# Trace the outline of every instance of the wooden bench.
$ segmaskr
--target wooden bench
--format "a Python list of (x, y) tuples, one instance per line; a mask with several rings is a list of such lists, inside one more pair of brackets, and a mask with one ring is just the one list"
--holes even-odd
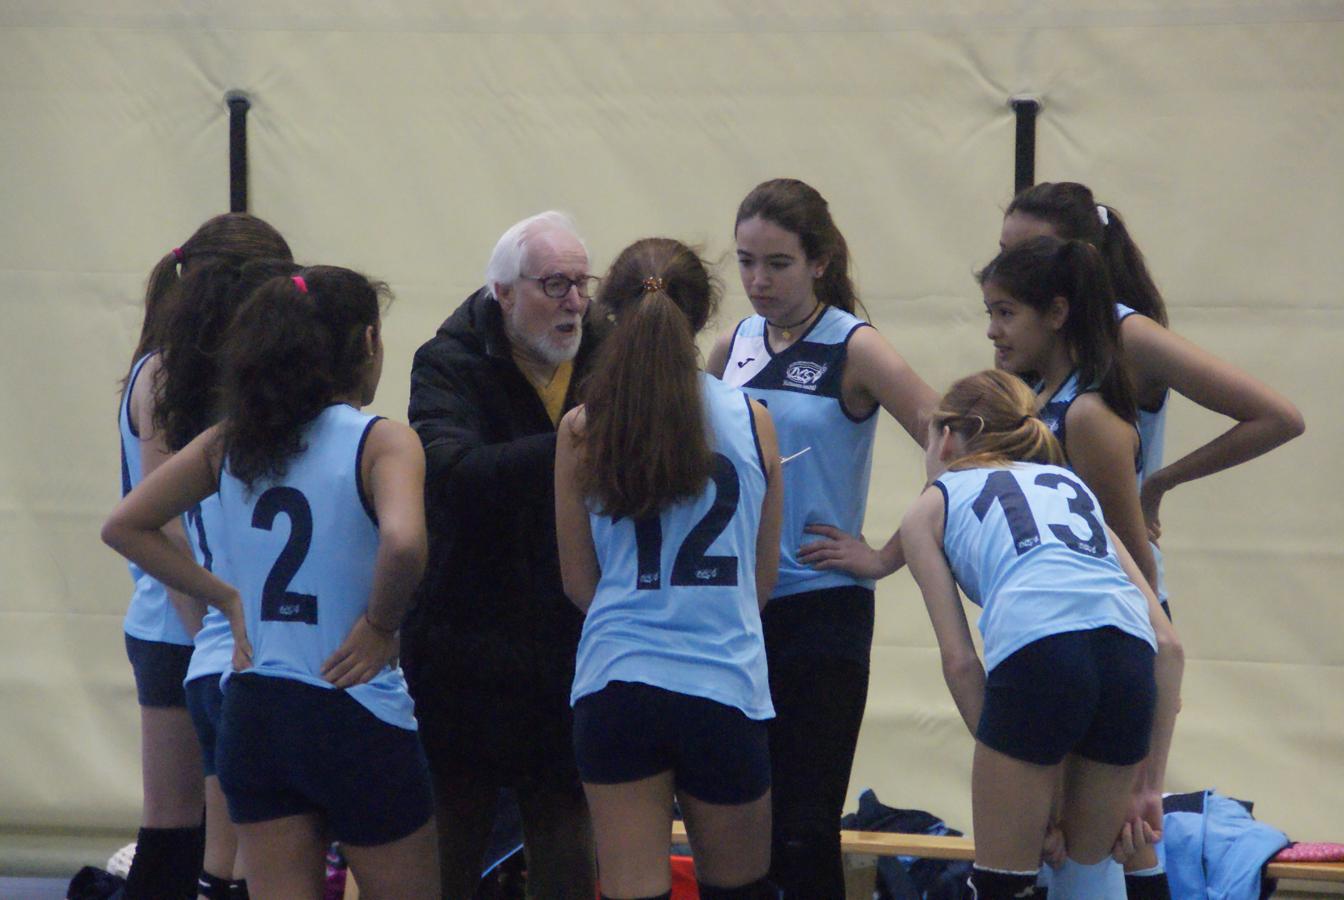
[[(971, 838), (880, 832), (841, 830), (842, 852), (849, 854), (867, 854), (877, 856), (911, 856), (923, 858), (969, 860), (974, 859), (974, 845)], [(1272, 878), (1335, 883), (1344, 886), (1344, 863), (1272, 862), (1266, 868), (1266, 876)], [(672, 843), (687, 843), (684, 822), (673, 822)]]
[[(970, 860), (974, 859), (974, 845), (972, 839), (961, 837), (841, 830), (842, 851), (847, 854), (864, 854), (876, 856), (909, 856), (938, 859)], [(1266, 877), (1299, 881), (1322, 882), (1344, 885), (1344, 863), (1271, 862), (1266, 869)], [(686, 844), (687, 838), (684, 823), (676, 820), (672, 825), (671, 843)], [(351, 875), (347, 880), (345, 900), (358, 900), (358, 890)]]

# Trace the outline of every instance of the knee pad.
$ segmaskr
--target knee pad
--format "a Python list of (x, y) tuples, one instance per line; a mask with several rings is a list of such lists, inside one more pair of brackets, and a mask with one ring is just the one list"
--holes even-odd
[(983, 868), (977, 865), (973, 867), (968, 882), (972, 892), (972, 900), (1038, 900), (1045, 897), (1045, 893), (1037, 887), (1037, 871), (1006, 871)]
[(1160, 864), (1151, 868), (1125, 874), (1125, 882), (1127, 897), (1131, 900), (1172, 900), (1169, 885), (1164, 867)]
[(701, 900), (776, 900), (779, 896), (779, 888), (765, 876), (756, 881), (742, 886), (729, 888), (710, 885), (701, 882), (697, 882), (699, 893)]
[(1092, 865), (1082, 865), (1069, 857), (1059, 869), (1053, 871), (1049, 893), (1052, 900), (1126, 900), (1125, 885), (1122, 867), (1108, 857)]
[(241, 879), (230, 882), (229, 886), (230, 890), (228, 897), (232, 900), (250, 900), (250, 896), (246, 879)]

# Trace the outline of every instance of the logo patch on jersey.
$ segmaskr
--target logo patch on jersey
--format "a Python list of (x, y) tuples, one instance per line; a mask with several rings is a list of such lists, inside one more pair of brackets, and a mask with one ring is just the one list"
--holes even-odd
[(790, 385), (807, 390), (815, 391), (822, 376), (826, 373), (828, 366), (807, 361), (798, 361), (789, 365), (785, 372), (785, 381)]
[(737, 362), (738, 369), (742, 368), (752, 361), (754, 361), (755, 357), (746, 357), (746, 358)]

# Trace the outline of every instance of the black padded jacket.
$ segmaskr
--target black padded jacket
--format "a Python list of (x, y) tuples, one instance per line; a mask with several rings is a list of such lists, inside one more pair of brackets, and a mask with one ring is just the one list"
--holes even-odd
[[(462, 720), (449, 728), (472, 733), (486, 756), (518, 735), (508, 733), (535, 726), (532, 717), (566, 713), (582, 616), (563, 594), (556, 542), (553, 475), (556, 433), (539, 396), (512, 359), (499, 305), (482, 288), (469, 297), (416, 352), (411, 373), (409, 420), (427, 452), (426, 494), (430, 549), (427, 569), (403, 634), (403, 661), (422, 721), (441, 709)], [(592, 357), (597, 335), (587, 322), (564, 407), (571, 408)], [(484, 736), (482, 729), (503, 733)]]

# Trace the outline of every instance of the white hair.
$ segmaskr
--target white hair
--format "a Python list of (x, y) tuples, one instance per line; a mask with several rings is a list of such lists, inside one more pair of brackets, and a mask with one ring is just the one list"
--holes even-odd
[(526, 246), (530, 240), (543, 234), (562, 232), (573, 236), (587, 250), (586, 246), (579, 236), (573, 219), (565, 213), (553, 210), (549, 210), (521, 220), (509, 228), (499, 239), (490, 257), (485, 274), (486, 293), (495, 298), (495, 284), (512, 285), (521, 275)]

